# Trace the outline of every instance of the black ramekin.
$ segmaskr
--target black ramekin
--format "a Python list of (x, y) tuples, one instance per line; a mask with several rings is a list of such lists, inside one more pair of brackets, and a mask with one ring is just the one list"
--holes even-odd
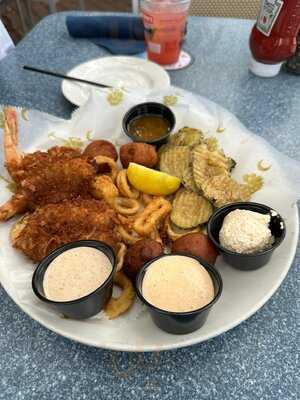
[[(274, 210), (270, 207), (262, 204), (250, 202), (237, 202), (219, 208), (211, 217), (208, 223), (207, 231), (209, 237), (229, 265), (241, 270), (255, 270), (267, 264), (276, 248), (281, 244), (284, 239), (286, 232), (285, 224), (283, 218)], [(242, 209), (270, 215), (271, 219), (269, 227), (275, 239), (273, 245), (269, 248), (260, 252), (252, 254), (241, 254), (228, 250), (222, 246), (219, 241), (219, 235), (225, 216), (236, 209)], [(274, 215), (271, 214), (272, 210)]]
[[(67, 317), (75, 319), (85, 319), (93, 316), (100, 312), (112, 296), (113, 282), (113, 277), (116, 266), (116, 259), (115, 254), (112, 248), (106, 244), (102, 242), (94, 240), (79, 240), (81, 241), (72, 242), (57, 248), (42, 260), (37, 267), (33, 275), (32, 282), (32, 289), (36, 296), (42, 301), (48, 304), (54, 308), (60, 313)], [(52, 261), (58, 256), (66, 251), (78, 247), (91, 247), (97, 249), (105, 254), (111, 262), (112, 266), (112, 270), (109, 276), (103, 284), (93, 292), (81, 298), (75, 300), (62, 302), (53, 301), (46, 298), (43, 287), (43, 281), (45, 272)]]
[[(218, 300), (222, 292), (223, 286), (222, 279), (218, 271), (204, 260), (199, 257), (189, 255), (182, 253), (175, 253), (168, 255), (163, 255), (155, 258), (149, 262), (146, 263), (140, 270), (136, 280), (136, 288), (137, 294), (141, 301), (148, 307), (152, 320), (159, 328), (168, 333), (179, 335), (180, 334), (188, 334), (197, 330), (203, 326), (212, 307)], [(213, 282), (215, 294), (214, 299), (208, 304), (200, 309), (188, 312), (172, 312), (160, 309), (149, 303), (144, 297), (142, 293), (142, 284), (146, 271), (150, 268), (152, 263), (157, 260), (164, 257), (171, 257), (177, 255), (192, 258), (198, 261), (208, 272)]]
[[(123, 130), (126, 135), (132, 140), (136, 142), (141, 142), (151, 144), (157, 147), (159, 147), (167, 142), (170, 135), (174, 129), (176, 124), (176, 119), (174, 113), (168, 107), (163, 104), (154, 102), (149, 102), (145, 103), (139, 104), (129, 110), (125, 115), (123, 119)], [(146, 115), (159, 116), (169, 121), (170, 125), (170, 131), (163, 136), (157, 139), (152, 140), (146, 140), (142, 138), (129, 134), (129, 126), (130, 122), (138, 117), (144, 116)]]

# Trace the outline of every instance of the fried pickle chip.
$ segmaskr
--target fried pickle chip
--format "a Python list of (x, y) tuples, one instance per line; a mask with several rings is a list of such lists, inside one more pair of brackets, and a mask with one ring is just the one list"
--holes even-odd
[(199, 225), (207, 222), (213, 212), (213, 208), (209, 201), (202, 196), (190, 191), (182, 189), (177, 192), (173, 203), (173, 207), (170, 218), (172, 222), (180, 228), (184, 229), (188, 229), (193, 228)]
[(254, 173), (250, 174), (244, 175), (243, 179), (245, 183), (248, 187), (251, 193), (252, 194), (253, 194), (258, 191), (263, 187), (264, 181), (262, 177), (257, 175)]
[(168, 144), (163, 144), (158, 150), (157, 152), (159, 159), (161, 158), (162, 154), (166, 152), (169, 149), (173, 147), (171, 144), (167, 143)]
[[(223, 151), (219, 148), (219, 143), (216, 137), (210, 137), (206, 139), (205, 138), (204, 142), (207, 146), (208, 150), (212, 152), (217, 151), (218, 151), (225, 156)], [(235, 160), (229, 157), (225, 157), (227, 158), (228, 165), (228, 169), (230, 172), (235, 168), (236, 164)]]
[(216, 207), (220, 207), (229, 203), (240, 201), (248, 201), (251, 196), (251, 191), (248, 186), (244, 184), (240, 184), (231, 177), (227, 175), (219, 175), (212, 177), (205, 182), (202, 187), (204, 196), (211, 200)]
[(201, 143), (203, 142), (204, 136), (201, 130), (196, 129), (187, 127), (185, 127), (181, 129), (176, 133), (170, 137), (169, 143), (176, 146), (185, 146), (192, 147)]
[(222, 151), (209, 151), (207, 145), (203, 144), (194, 148), (192, 152), (193, 172), (195, 182), (198, 188), (202, 189), (203, 184), (212, 177), (220, 175), (228, 175), (230, 170), (231, 164), (229, 160)]
[(173, 223), (171, 222), (173, 221), (168, 220), (167, 225), (167, 234), (170, 240), (173, 241), (174, 241), (188, 234), (192, 233), (196, 233), (201, 232), (201, 227), (199, 226), (189, 229), (184, 229), (180, 228)]
[(178, 178), (182, 181), (183, 173), (188, 166), (190, 158), (190, 149), (185, 146), (175, 146), (167, 148), (162, 154), (161, 153), (159, 167), (160, 171), (167, 173)]
[(205, 145), (206, 144), (209, 151), (215, 151), (219, 149), (219, 143), (217, 139), (218, 138), (213, 137), (209, 137), (204, 140)]
[(189, 164), (187, 168), (184, 170), (182, 178), (182, 183), (185, 188), (194, 192), (199, 192), (199, 190), (195, 182), (193, 172), (193, 168), (192, 164)]

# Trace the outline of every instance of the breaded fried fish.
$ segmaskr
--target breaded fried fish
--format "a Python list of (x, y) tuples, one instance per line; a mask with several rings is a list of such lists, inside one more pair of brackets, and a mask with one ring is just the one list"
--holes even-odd
[(32, 213), (24, 216), (13, 227), (11, 233), (12, 246), (20, 250), (35, 262), (38, 262), (52, 251), (58, 247), (69, 242), (87, 239), (98, 240), (102, 241), (115, 248), (119, 240), (119, 235), (117, 229), (118, 220), (115, 212), (104, 200), (86, 199), (79, 198), (71, 200), (65, 200), (58, 204), (50, 204), (38, 208)]
[[(58, 146), (51, 148), (47, 151), (39, 151), (29, 154), (22, 154), (18, 148), (18, 123), (16, 110), (7, 106), (4, 110), (4, 146), (5, 164), (9, 173), (14, 181), (16, 188), (16, 192), (9, 201), (0, 207), (0, 221), (5, 221), (17, 214), (34, 210), (38, 207), (48, 204), (57, 204), (64, 200), (73, 199), (80, 195), (83, 198), (92, 198), (91, 192), (98, 168), (97, 161), (86, 155), (81, 153), (79, 149)], [(115, 161), (108, 158), (109, 162), (116, 168)]]

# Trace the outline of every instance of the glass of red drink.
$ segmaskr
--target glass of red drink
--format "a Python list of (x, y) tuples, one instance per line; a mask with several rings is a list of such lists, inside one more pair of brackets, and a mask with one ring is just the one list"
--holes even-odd
[(191, 0), (142, 0), (142, 11), (145, 30), (145, 36), (147, 47), (148, 59), (162, 65), (174, 64), (179, 58), (180, 53), (183, 40), (185, 34), (188, 12)]

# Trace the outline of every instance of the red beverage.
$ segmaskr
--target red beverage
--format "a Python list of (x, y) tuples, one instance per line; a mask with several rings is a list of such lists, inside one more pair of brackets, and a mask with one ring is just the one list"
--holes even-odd
[(186, 23), (190, 1), (191, 0), (144, 0), (142, 4), (142, 8), (145, 31), (145, 36), (147, 45), (148, 59), (162, 65), (173, 64), (178, 60), (180, 53), (183, 40), (185, 33)]
[(297, 35), (300, 29), (300, 0), (263, 0), (257, 22), (252, 31), (250, 39), (250, 47), (253, 57), (250, 67), (250, 69), (254, 74), (265, 77), (271, 77), (277, 75), (280, 70), (281, 64), (289, 58), (294, 55), (297, 47)]

